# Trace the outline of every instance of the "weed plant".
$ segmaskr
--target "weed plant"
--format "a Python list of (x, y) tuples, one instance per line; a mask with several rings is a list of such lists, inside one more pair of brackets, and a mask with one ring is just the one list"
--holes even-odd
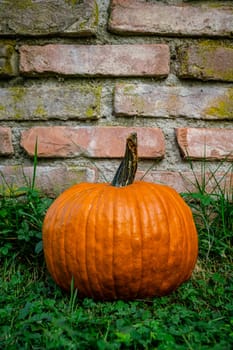
[(42, 255), (42, 225), (45, 213), (52, 201), (51, 199), (44, 196), (35, 188), (37, 161), (37, 143), (35, 149), (34, 163), (32, 181), (24, 176), (25, 182), (25, 186), (14, 189), (9, 185), (5, 179), (4, 175), (0, 173), (0, 178), (7, 189), (7, 195), (1, 194), (0, 192), (0, 262), (4, 258), (18, 255), (22, 258), (32, 259), (34, 255)]
[[(91, 299), (80, 299), (79, 294), (71, 282), (70, 294), (62, 291), (52, 280), (37, 254), (41, 249), (41, 227), (46, 210), (52, 201), (42, 196), (35, 188), (35, 170), (32, 182), (19, 190), (24, 196), (15, 198), (13, 191), (9, 197), (3, 195), (0, 199), (0, 242), (1, 246), (0, 287), (0, 349), (8, 350), (25, 349), (78, 350), (151, 349), (162, 350), (231, 350), (233, 346), (233, 297), (232, 250), (232, 193), (226, 193), (223, 183), (232, 170), (230, 168), (220, 181), (212, 170), (212, 180), (217, 187), (209, 193), (208, 179), (204, 173), (201, 180), (195, 177), (197, 191), (183, 195), (193, 210), (199, 234), (200, 257), (191, 279), (169, 296), (147, 300), (104, 302), (96, 302)], [(34, 171), (36, 168), (36, 159), (34, 159)]]
[[(200, 179), (196, 174), (192, 161), (190, 164), (194, 179), (193, 185), (196, 191), (183, 194), (184, 199), (186, 200), (192, 209), (199, 237), (199, 256), (207, 261), (211, 258), (218, 259), (222, 257), (233, 256), (233, 164), (230, 164), (227, 170), (221, 172), (222, 166), (221, 161), (218, 166), (213, 170), (207, 165), (206, 161), (202, 161), (201, 175)], [(220, 172), (221, 176), (217, 176)]]
[(41, 231), (44, 214), (51, 202), (51, 200), (47, 198), (42, 198), (40, 194), (36, 189), (23, 187), (25, 188), (19, 188), (19, 191), (24, 191), (24, 196), (21, 198), (16, 198), (14, 194), (0, 199), (0, 230), (1, 234), (0, 249), (0, 255), (1, 259), (4, 257), (10, 257), (14, 254), (17, 254), (22, 257), (32, 257), (36, 254), (37, 255), (42, 253), (42, 238)]

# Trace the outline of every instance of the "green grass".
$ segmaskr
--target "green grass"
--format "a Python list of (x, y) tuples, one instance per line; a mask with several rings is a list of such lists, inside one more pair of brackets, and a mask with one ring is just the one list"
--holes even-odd
[[(193, 210), (199, 235), (199, 244), (200, 250), (198, 263), (191, 279), (169, 296), (147, 300), (104, 302), (96, 302), (90, 299), (81, 299), (71, 283), (70, 293), (65, 293), (53, 282), (46, 269), (41, 249), (41, 227), (46, 210), (52, 201), (42, 195), (34, 188), (35, 180), (20, 189), (20, 193), (24, 192), (24, 196), (16, 197), (14, 192), (0, 198), (0, 257), (1, 261), (0, 276), (0, 348), (8, 350), (21, 349), (91, 349), (110, 350), (114, 349), (203, 350), (229, 350), (233, 348), (233, 284), (232, 261), (233, 218), (232, 193), (227, 194), (223, 185), (222, 188), (214, 170), (210, 174), (215, 185), (212, 193), (208, 192), (208, 181), (204, 171), (201, 181), (196, 178), (196, 191), (183, 195)], [(222, 179), (223, 183), (226, 176), (233, 169), (229, 169)]]
[(78, 293), (65, 294), (55, 285), (43, 267), (24, 265), (13, 260), (5, 260), (1, 273), (0, 320), (1, 331), (0, 336), (0, 349), (127, 349), (200, 349), (231, 350), (233, 343), (233, 323), (232, 314), (233, 308), (232, 301), (233, 287), (232, 272), (230, 261), (211, 268), (202, 265), (190, 281), (182, 286), (175, 292), (167, 297), (130, 302), (117, 301), (113, 302), (95, 302), (90, 299), (79, 300)]

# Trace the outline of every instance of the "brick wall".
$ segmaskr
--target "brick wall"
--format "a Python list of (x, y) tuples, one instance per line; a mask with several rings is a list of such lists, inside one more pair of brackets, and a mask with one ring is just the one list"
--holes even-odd
[[(92, 0), (74, 1), (70, 0), (30, 1), (0, 1), (0, 172), (14, 189), (23, 184), (25, 178), (32, 175), (35, 143), (38, 139), (37, 186), (51, 195), (56, 195), (74, 182), (111, 180), (123, 154), (125, 138), (133, 129), (138, 132), (140, 161), (138, 179), (156, 162), (155, 167), (147, 173), (144, 179), (169, 184), (181, 192), (191, 188), (192, 175), (188, 158), (192, 158), (197, 176), (202, 173), (202, 158), (208, 158), (208, 168), (213, 169), (224, 160), (216, 176), (220, 179), (223, 171), (228, 168), (233, 158), (233, 1), (131, 0)], [(0, 185), (7, 190), (2, 179)]]

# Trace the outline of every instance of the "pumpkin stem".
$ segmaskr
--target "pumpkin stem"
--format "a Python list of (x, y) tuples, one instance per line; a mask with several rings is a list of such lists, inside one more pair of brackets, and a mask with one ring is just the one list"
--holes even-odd
[(113, 179), (111, 185), (115, 186), (116, 187), (123, 187), (132, 184), (134, 180), (136, 174), (138, 161), (137, 146), (137, 135), (136, 133), (132, 133), (127, 137), (126, 144), (125, 154)]

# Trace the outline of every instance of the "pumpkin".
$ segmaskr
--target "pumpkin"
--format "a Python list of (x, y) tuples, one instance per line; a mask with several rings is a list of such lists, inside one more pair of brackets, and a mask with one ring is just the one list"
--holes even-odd
[(176, 191), (168, 186), (140, 181), (134, 182), (137, 165), (137, 134), (132, 134), (127, 138), (125, 155), (111, 184), (105, 183), (83, 183), (77, 184), (66, 190), (56, 199), (46, 213), (43, 225), (43, 240), (44, 254), (48, 270), (57, 284), (65, 290), (69, 290), (72, 280), (81, 297), (91, 297), (97, 300), (136, 299), (167, 295), (173, 291), (184, 282), (189, 279), (196, 263), (198, 251), (198, 243), (197, 234), (191, 211), (188, 206)]

